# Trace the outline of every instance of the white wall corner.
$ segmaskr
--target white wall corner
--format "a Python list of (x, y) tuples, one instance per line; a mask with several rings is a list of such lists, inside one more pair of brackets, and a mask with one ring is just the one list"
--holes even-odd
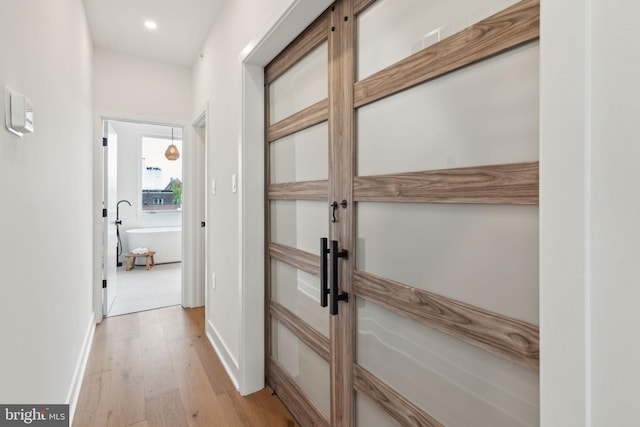
[(80, 392), (90, 353), (96, 325), (95, 318), (95, 314), (91, 313), (81, 350), (77, 360), (76, 365), (65, 401), (69, 406), (69, 425), (72, 425), (75, 412), (79, 398)]
[(540, 76), (540, 361), (540, 410), (541, 426), (590, 426), (590, 288), (590, 221), (589, 214), (590, 192), (590, 39), (590, 4), (581, 0), (568, 0), (563, 2), (541, 1)]
[(264, 116), (264, 74), (263, 67), (244, 63), (242, 81), (243, 98), (242, 109), (242, 132), (239, 148), (239, 168), (241, 191), (239, 200), (240, 226), (239, 234), (240, 238), (240, 268), (241, 302), (242, 321), (241, 330), (241, 395), (247, 395), (263, 388), (265, 375), (264, 360), (264, 235), (264, 148), (264, 126), (253, 126), (262, 123)]

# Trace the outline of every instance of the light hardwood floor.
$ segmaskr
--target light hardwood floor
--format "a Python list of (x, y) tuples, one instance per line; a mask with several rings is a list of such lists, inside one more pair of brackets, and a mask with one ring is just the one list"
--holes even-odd
[(243, 397), (237, 392), (205, 335), (203, 309), (183, 309), (179, 305), (161, 309), (108, 318), (97, 326), (74, 420), (73, 427), (120, 426), (124, 427), (239, 426), (298, 426), (296, 421), (270, 389), (266, 388), (249, 396)]

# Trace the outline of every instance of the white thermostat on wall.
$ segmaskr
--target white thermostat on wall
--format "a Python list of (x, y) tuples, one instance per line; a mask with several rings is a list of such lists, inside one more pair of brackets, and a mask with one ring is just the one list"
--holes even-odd
[(21, 137), (25, 133), (31, 133), (34, 131), (33, 120), (33, 106), (30, 100), (24, 95), (12, 91), (8, 88), (5, 88), (5, 110), (6, 128), (11, 132)]

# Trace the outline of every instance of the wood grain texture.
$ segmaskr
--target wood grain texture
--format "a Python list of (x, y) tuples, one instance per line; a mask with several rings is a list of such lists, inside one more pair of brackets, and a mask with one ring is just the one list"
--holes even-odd
[(265, 68), (265, 83), (269, 84), (274, 81), (306, 55), (323, 42), (327, 40), (328, 25), (327, 18), (328, 20), (327, 12), (325, 12), (290, 44), (270, 63)]
[(328, 420), (316, 406), (315, 404), (308, 399), (303, 391), (291, 378), (275, 359), (271, 358), (269, 362), (269, 379), (272, 387), (289, 410), (303, 426), (324, 426), (328, 427), (331, 425)]
[(274, 124), (270, 125), (267, 129), (267, 141), (272, 142), (308, 128), (327, 120), (328, 118), (328, 100), (324, 99)]
[(266, 387), (260, 391), (247, 396), (240, 396), (238, 392), (233, 391), (234, 400), (240, 400), (244, 409), (248, 412), (251, 423), (243, 424), (238, 427), (244, 427), (248, 425), (263, 426), (277, 426), (298, 427), (299, 425), (270, 387)]
[(357, 15), (364, 11), (367, 8), (377, 1), (378, 0), (354, 0), (354, 14)]
[(361, 271), (354, 271), (354, 291), (358, 296), (375, 303), (389, 310), (412, 319), (432, 328), (530, 369), (539, 370), (539, 328), (531, 324), (504, 316), (454, 300)]
[(152, 397), (147, 400), (148, 409), (147, 410), (147, 421), (151, 426), (166, 427), (189, 427), (179, 391), (175, 388), (174, 390)]
[(303, 200), (328, 201), (328, 180), (324, 180), (320, 181), (311, 181), (276, 184), (270, 184), (268, 187), (268, 198), (271, 200)]
[(420, 51), (356, 83), (354, 92), (355, 106), (359, 107), (432, 79), (535, 39), (539, 38), (539, 0), (524, 0), (458, 33)]
[(205, 335), (204, 328), (204, 308), (186, 310), (177, 306), (105, 319), (96, 329), (88, 366), (92, 371), (85, 374), (73, 423), (76, 427), (127, 426), (131, 427), (158, 426), (250, 426), (261, 427), (266, 425), (299, 426), (280, 401), (267, 389), (246, 397), (240, 396), (233, 386)]
[(329, 348), (329, 340), (309, 325), (301, 318), (273, 299), (270, 303), (270, 314), (290, 330), (294, 335), (317, 353), (328, 362), (330, 361)]
[(213, 425), (228, 426), (222, 410), (200, 360), (192, 345), (191, 339), (187, 338), (169, 343), (169, 350), (174, 367), (179, 393), (181, 397), (184, 410), (189, 426), (209, 426)]
[(354, 197), (357, 202), (414, 202), (437, 203), (472, 203), (495, 204), (539, 204), (539, 163), (535, 162), (520, 163), (429, 171), (361, 177), (356, 177), (354, 185)]
[[(353, 11), (353, 0), (340, 0), (336, 5), (330, 16), (330, 25), (336, 29), (329, 36), (329, 199), (340, 202), (344, 200), (348, 203), (346, 208), (337, 208), (337, 222), (330, 224), (331, 238), (339, 242), (340, 250), (348, 250), (350, 255), (348, 259), (339, 259), (339, 292), (351, 293), (351, 274), (355, 265), (354, 249), (355, 223), (353, 196), (353, 178), (355, 170), (355, 112), (353, 102), (353, 85), (355, 80), (356, 56), (355, 51), (356, 21)], [(355, 305), (352, 296), (348, 302), (343, 301), (338, 303), (338, 315), (330, 316), (331, 376), (331, 425), (349, 427), (355, 425), (355, 409), (352, 366), (355, 350)]]
[(269, 245), (268, 250), (270, 257), (281, 261), (315, 276), (320, 276), (320, 256), (313, 254), (294, 248), (276, 243), (271, 242)]
[(235, 388), (224, 367), (207, 338), (204, 334), (200, 336), (191, 338), (194, 350), (201, 361), (205, 372), (214, 392), (217, 396), (235, 391)]
[(386, 413), (396, 420), (402, 425), (409, 426), (438, 427), (444, 426), (435, 419), (379, 380), (373, 375), (355, 363), (353, 367), (354, 373), (354, 386), (357, 391), (379, 405)]

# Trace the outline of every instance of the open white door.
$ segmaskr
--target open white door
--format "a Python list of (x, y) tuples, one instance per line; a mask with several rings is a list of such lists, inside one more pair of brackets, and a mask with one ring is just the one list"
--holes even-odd
[(197, 182), (198, 189), (197, 200), (195, 204), (197, 207), (199, 228), (197, 244), (195, 268), (196, 285), (194, 289), (193, 298), (194, 306), (198, 306), (205, 305), (207, 294), (207, 227), (207, 190), (208, 186), (206, 166), (207, 150), (207, 109), (206, 108), (193, 123), (196, 141), (196, 149), (198, 158), (197, 163)]
[(107, 315), (116, 297), (117, 291), (117, 278), (116, 274), (117, 262), (117, 233), (115, 221), (116, 217), (117, 191), (117, 135), (114, 129), (108, 121), (104, 121), (104, 129), (103, 134), (107, 141), (104, 145), (104, 175), (103, 179), (104, 187), (104, 195), (103, 206), (107, 211), (107, 216), (103, 218), (103, 316)]

